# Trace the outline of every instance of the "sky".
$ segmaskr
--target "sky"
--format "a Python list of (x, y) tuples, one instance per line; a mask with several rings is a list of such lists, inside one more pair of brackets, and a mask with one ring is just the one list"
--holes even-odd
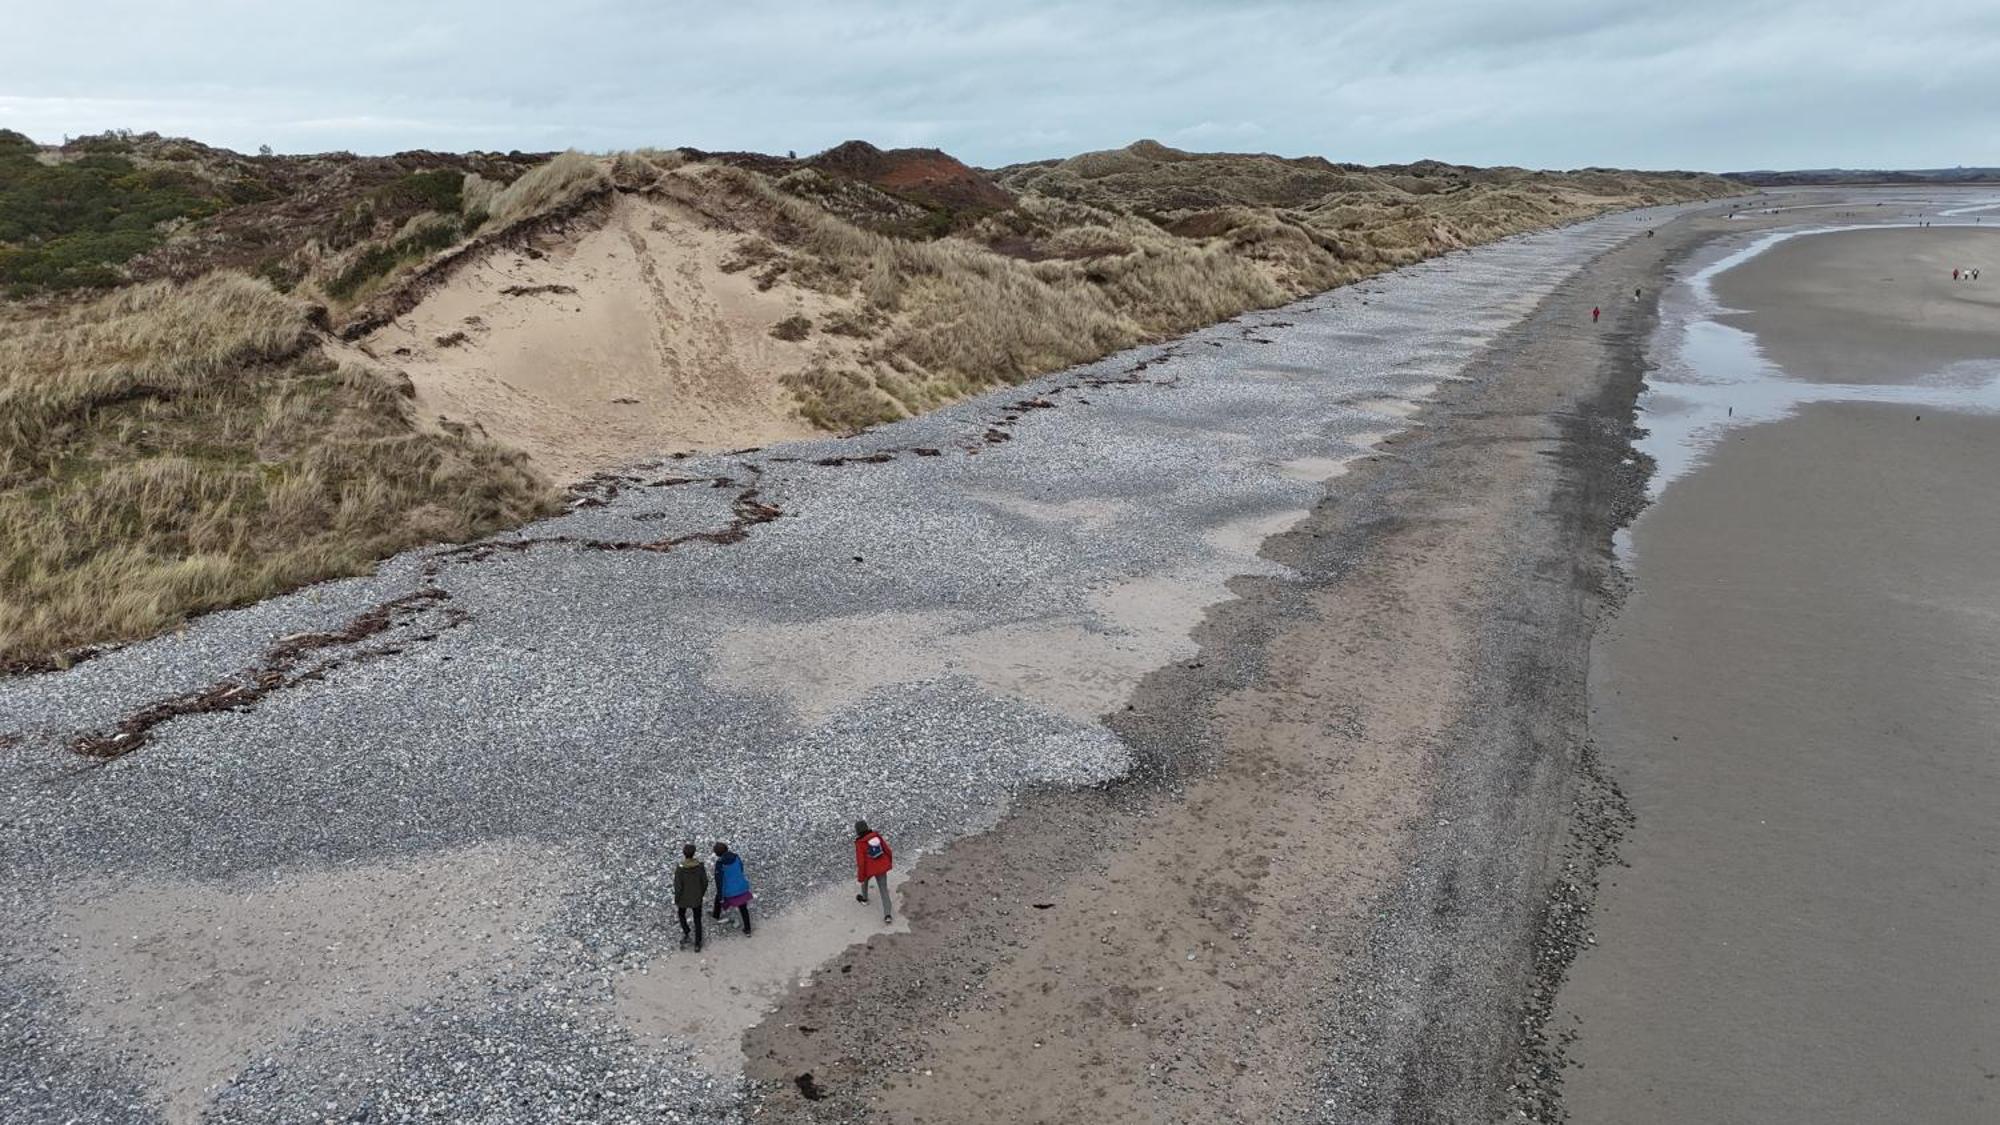
[(984, 1), (934, 0), (651, 0), (358, 0), (310, 4), (287, 0), (0, 0), (0, 124), (47, 142), (115, 127), (185, 136), (245, 151), (267, 144), (280, 152), (675, 147), (811, 153), (855, 137), (890, 146), (935, 146), (984, 167), (1121, 146), (1146, 136), (1185, 149), (1271, 152), (1377, 164), (1431, 158), (1461, 163), (1706, 169), (2000, 165), (2000, 3), (1995, 0), (1521, 0)]

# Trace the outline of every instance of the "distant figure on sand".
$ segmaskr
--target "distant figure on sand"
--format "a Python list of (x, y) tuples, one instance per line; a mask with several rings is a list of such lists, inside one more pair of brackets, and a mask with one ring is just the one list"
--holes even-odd
[(707, 869), (697, 855), (696, 845), (690, 842), (683, 845), (683, 857), (674, 871), (674, 896), (679, 924), (683, 932), (682, 944), (686, 945), (692, 936), (694, 950), (698, 952), (702, 950), (704, 941), (702, 911), (709, 884)]
[(1593, 306), (1591, 313), (1593, 323), (1598, 322), (1601, 312), (1601, 308)]
[(741, 857), (732, 851), (727, 843), (718, 841), (713, 844), (716, 893), (712, 916), (719, 920), (725, 907), (738, 909), (744, 934), (748, 937), (752, 932), (752, 923), (749, 908), (753, 896)]
[(881, 896), (885, 923), (893, 920), (892, 902), (886, 877), (893, 866), (893, 855), (884, 837), (871, 829), (865, 820), (856, 820), (855, 825), (854, 853), (860, 891), (856, 896), (858, 902), (868, 903), (868, 883), (871, 878), (875, 881)]

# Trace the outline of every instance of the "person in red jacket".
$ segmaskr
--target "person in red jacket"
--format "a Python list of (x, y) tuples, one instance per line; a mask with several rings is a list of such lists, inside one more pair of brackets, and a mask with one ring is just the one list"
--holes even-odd
[(858, 902), (868, 903), (868, 881), (874, 879), (881, 895), (885, 923), (893, 920), (892, 902), (886, 877), (893, 866), (892, 852), (885, 838), (870, 828), (865, 820), (856, 820), (855, 825), (854, 853), (860, 891), (856, 896)]

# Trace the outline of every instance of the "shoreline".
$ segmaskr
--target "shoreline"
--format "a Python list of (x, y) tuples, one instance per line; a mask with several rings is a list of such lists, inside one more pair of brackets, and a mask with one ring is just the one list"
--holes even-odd
[[(753, 966), (782, 982), (815, 968), (777, 936), (823, 897), (840, 903), (846, 824), (864, 814), (896, 840), (905, 862), (940, 842), (984, 829), (1016, 793), (1040, 783), (1087, 786), (1127, 771), (1133, 748), (1095, 719), (1148, 671), (1204, 663), (1186, 631), (1233, 590), (1291, 583), (1290, 569), (1258, 544), (1325, 494), (1344, 462), (1411, 421), (1405, 405), (1450, 380), (1581, 264), (1661, 219), (1662, 211), (1613, 216), (1471, 250), (847, 440), (675, 461), (662, 476), (605, 482), (592, 506), (462, 549), (401, 555), (372, 577), (330, 584), (196, 623), (60, 673), (0, 683), (0, 727), (24, 736), (0, 755), (0, 857), (12, 901), (0, 942), (29, 953), (0, 964), (0, 1090), (27, 1091), (7, 1112), (149, 1120), (211, 1106), (236, 1119), (293, 1117), (364, 1105), (498, 1120), (615, 1117), (639, 1105), (735, 1106), (737, 1082), (690, 1057), (679, 1004), (646, 984), (683, 975), (658, 861), (681, 840), (728, 838), (747, 858), (765, 914), (749, 943), (725, 924), (703, 957), (740, 990)], [(254, 892), (264, 905), (219, 935), (189, 911), (149, 908), (115, 943), (80, 940), (78, 932), (109, 932), (121, 904), (224, 901)], [(1157, 764), (1213, 760), (1223, 747), (1181, 727), (1135, 737)], [(68, 751), (93, 732), (139, 729), (143, 745), (114, 759), (87, 762)], [(205, 694), (246, 669), (283, 675), (247, 699)], [(232, 1029), (226, 1044), (174, 1032), (189, 1009)], [(1312, 681), (1319, 634), (1300, 632), (1287, 662)], [(1294, 736), (1321, 735), (1325, 707), (1300, 695)], [(1370, 846), (1359, 834), (1315, 852), (1333, 866)], [(1396, 438), (1373, 458), (1390, 464), (1418, 443)], [(1385, 817), (1406, 789), (1381, 776)], [(753, 1007), (766, 976), (728, 1002)], [(506, 878), (457, 878), (492, 861)], [(1229, 902), (1230, 879), (1202, 877)]]
[[(1560, 967), (1534, 952), (1582, 743), (1582, 689), (1590, 631), (1610, 573), (1610, 531), (1636, 508), (1643, 480), (1625, 445), (1653, 303), (1612, 304), (1613, 318), (1595, 330), (1578, 313), (1660, 275), (1663, 261), (1720, 232), (1684, 218), (1651, 240), (1638, 233), (1571, 274), (1294, 529), (1264, 545), (1299, 578), (1236, 580), (1237, 599), (1208, 611), (1197, 657), (1151, 676), (1116, 726), (1135, 745), (1220, 741), (1227, 753), (1092, 792), (1034, 794), (985, 835), (961, 839), (923, 862), (906, 903), (914, 933), (855, 949), (746, 1038), (759, 1114), (799, 1121), (1033, 1119), (1088, 1113), (1115, 1119), (1262, 1119), (1472, 1119), (1535, 1102), (1508, 1092), (1523, 966)], [(930, 980), (964, 984), (920, 1004)], [(807, 1072), (822, 1098), (800, 1099), (794, 1085)], [(1117, 1017), (1076, 1022), (1073, 1011)]]
[(2000, 340), (1940, 339), (1906, 301), (1883, 332), (1904, 349), (1886, 369), (1855, 350), (1827, 358), (1772, 344), (1825, 314), (1828, 276), (1851, 279), (1834, 302), (1881, 301), (1865, 287), (1940, 240), (1975, 228), (1884, 226), (1873, 236), (1838, 230), (1788, 244), (1813, 256), (1738, 266), (1729, 307), (1695, 298), (1679, 319), (1731, 315), (1755, 352), (1746, 366), (1663, 329), (1648, 349), (1663, 371), (1652, 404), (1675, 413), (1649, 439), (1677, 464), (1632, 532), (1630, 599), (1592, 645), (1591, 725), (1638, 818), (1600, 900), (1596, 943), (1558, 999), (1558, 1019), (1579, 1069), (1566, 1075), (1562, 1109), (1581, 1125), (1599, 1122), (1981, 1120), (1993, 1099), (1996, 963), (1985, 937), (2000, 923), (2000, 897), (1977, 875), (1999, 853), (1988, 815), (2000, 783), (1989, 758), (2000, 705), (1983, 670), (2000, 657), (1989, 570), (2000, 514), (1980, 482), (1992, 479), (2000, 416), (1993, 375)]
[[(1634, 821), (1625, 793), (1588, 728), (1586, 684), (1594, 633), (1624, 597), (1629, 579), (1613, 560), (1616, 537), (1647, 506), (1652, 459), (1631, 444), (1665, 283), (1713, 241), (1757, 233), (1741, 221), (1710, 218), (1672, 247), (1630, 241), (1575, 273), (1473, 363), (1547, 377), (1562, 349), (1545, 338), (1571, 305), (1611, 304), (1613, 336), (1595, 357), (1595, 393), (1560, 413), (1562, 474), (1545, 484), (1562, 534), (1542, 539), (1511, 526), (1515, 593), (1566, 573), (1573, 585), (1562, 597), (1489, 603), (1465, 631), (1483, 645), (1472, 690), (1455, 704), (1460, 721), (1421, 750), (1422, 771), (1390, 773), (1418, 791), (1348, 851), (1343, 877), (1373, 888), (1343, 899), (1323, 885), (1266, 900), (1257, 910), (1317, 901), (1304, 952), (1265, 966), (1265, 990), (1241, 975), (1208, 997), (1246, 1023), (1269, 1021), (1307, 1049), (1274, 1052), (1268, 1042), (1219, 1033), (1194, 1005), (1166, 1015), (1108, 1003), (1090, 981), (1161, 980), (1162, 965), (1078, 977), (1065, 970), (1094, 959), (1087, 926), (1054, 940), (1040, 936), (1040, 917), (993, 903), (1061, 896), (1068, 881), (1088, 882), (1087, 904), (1147, 921), (1206, 913), (1202, 899), (1155, 887), (1159, 916), (1136, 910), (1125, 861), (1165, 834), (1174, 863), (1225, 865), (1228, 857), (1159, 827), (1189, 806), (1227, 832), (1203, 783), (1229, 774), (1229, 757), (1114, 798), (1042, 795), (985, 838), (954, 843), (945, 861), (922, 870), (928, 925), (947, 914), (958, 938), (995, 940), (1000, 963), (1038, 958), (1041, 972), (994, 984), (980, 958), (903, 938), (851, 952), (838, 977), (818, 982), (745, 1040), (764, 1085), (757, 1109), (786, 1121), (972, 1120), (994, 1111), (1029, 1120), (1072, 1113), (1186, 1119), (1286, 1120), (1564, 1119), (1561, 1089), (1573, 1033), (1555, 1022), (1559, 992), (1579, 951), (1589, 946), (1598, 885)], [(1343, 588), (1441, 507), (1455, 521), (1482, 501), (1447, 488), (1427, 505), (1409, 493), (1438, 447), (1496, 441), (1459, 417), (1493, 417), (1471, 405), (1483, 388), (1477, 373), (1428, 404), (1408, 434), (1356, 469), (1306, 523), (1265, 546), (1307, 580)], [(1197, 731), (1211, 697), (1278, 679), (1255, 650), (1278, 651), (1301, 611), (1262, 580), (1234, 585), (1241, 600), (1211, 609), (1196, 662), (1155, 676), (1126, 725)], [(1025, 991), (1054, 985), (1073, 1003), (1154, 1021), (1154, 1038), (1179, 1052), (1123, 1055), (1100, 1040), (1071, 1040), (1040, 1010), (1031, 1047), (989, 1013), (1020, 1010)], [(881, 1002), (923, 964), (967, 988), (932, 1013)], [(1355, 658), (1354, 632), (1380, 636), (1379, 603), (1306, 634)], [(1064, 819), (1095, 820), (1088, 858), (1038, 853), (1029, 840), (1061, 836)], [(1210, 1101), (1106, 1102), (1104, 1086), (1205, 1089)], [(1248, 787), (1272, 772), (1309, 785), (1309, 760), (1265, 754), (1235, 781)], [(1039, 1075), (1030, 1094), (978, 1076), (986, 1057), (1013, 1045), (1013, 1072)], [(1268, 979), (1318, 994), (1307, 1021), (1245, 998), (1273, 999)], [(1608, 259), (1635, 247), (1658, 255), (1651, 266), (1607, 285)], [(1255, 936), (1234, 931), (1198, 956), (1252, 961)], [(790, 1093), (784, 1072), (812, 1065), (824, 1100), (804, 1103)], [(1010, 861), (1055, 867), (1043, 881), (986, 881)], [(1258, 805), (1243, 836), (1254, 840), (1259, 817), (1286, 824), (1286, 800)], [(858, 1012), (864, 1038), (826, 1030), (832, 1012)], [(1395, 679), (1394, 652), (1369, 649), (1376, 682)], [(1099, 1075), (1094, 1089), (1065, 1072), (1077, 1051)], [(1366, 808), (1368, 796), (1338, 787), (1336, 815)], [(1277, 857), (1258, 845), (1256, 881), (1272, 883)], [(879, 1040), (895, 1068), (857, 1064)], [(1217, 1070), (1212, 1059), (1260, 1060), (1256, 1072)], [(1602, 292), (1626, 293), (1636, 275), (1643, 300), (1604, 302)], [(1348, 992), (1314, 985), (1320, 971), (1355, 983)], [(848, 970), (883, 979), (872, 991)], [(1455, 482), (1480, 479), (1478, 469), (1450, 474)]]

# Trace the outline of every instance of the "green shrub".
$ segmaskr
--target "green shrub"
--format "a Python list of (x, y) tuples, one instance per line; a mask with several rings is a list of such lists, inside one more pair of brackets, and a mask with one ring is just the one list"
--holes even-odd
[(367, 282), (387, 274), (405, 262), (421, 258), (455, 244), (464, 228), (457, 217), (436, 216), (434, 221), (417, 223), (390, 241), (369, 246), (325, 285), (328, 296), (344, 301), (352, 298)]
[(461, 208), (461, 196), (464, 174), (453, 169), (438, 169), (408, 174), (375, 190), (374, 197), (385, 209), (400, 213), (436, 211), (448, 214), (457, 213)]
[(178, 169), (140, 168), (124, 156), (98, 151), (53, 165), (37, 161), (34, 146), (18, 133), (0, 134), (0, 286), (15, 295), (41, 290), (98, 287), (117, 283), (123, 263), (158, 244), (157, 228), (167, 221), (209, 214), (222, 205), (196, 179)]

